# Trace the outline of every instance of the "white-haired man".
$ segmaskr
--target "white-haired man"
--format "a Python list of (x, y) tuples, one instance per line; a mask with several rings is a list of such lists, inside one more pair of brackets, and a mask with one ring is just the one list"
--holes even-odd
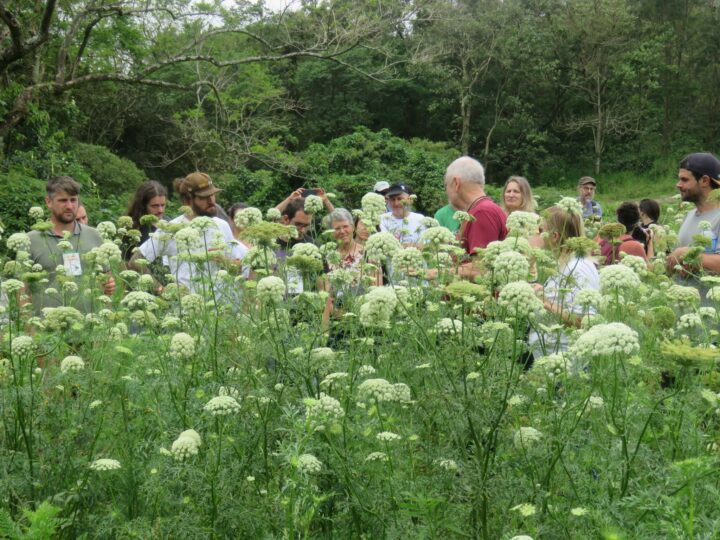
[(490, 242), (504, 239), (507, 235), (506, 216), (503, 211), (484, 191), (485, 179), (484, 168), (478, 161), (467, 156), (463, 156), (452, 162), (448, 167), (444, 177), (445, 188), (450, 204), (457, 210), (465, 211), (474, 217), (474, 221), (464, 223), (458, 234), (464, 248), (469, 255), (474, 255), (477, 248), (485, 248)]

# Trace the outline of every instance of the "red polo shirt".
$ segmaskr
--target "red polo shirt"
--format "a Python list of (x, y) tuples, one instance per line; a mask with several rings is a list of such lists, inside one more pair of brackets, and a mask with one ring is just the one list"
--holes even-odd
[(505, 239), (507, 235), (506, 220), (506, 216), (502, 209), (487, 195), (476, 202), (469, 210), (469, 214), (473, 216), (476, 220), (464, 224), (464, 228), (461, 229), (460, 236), (463, 246), (468, 254), (475, 255), (475, 248), (484, 248), (491, 242)]

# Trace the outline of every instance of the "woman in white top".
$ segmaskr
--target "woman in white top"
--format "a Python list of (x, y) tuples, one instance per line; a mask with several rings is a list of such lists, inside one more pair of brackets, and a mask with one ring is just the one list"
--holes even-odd
[[(556, 315), (563, 325), (569, 327), (579, 327), (584, 315), (594, 315), (596, 311), (592, 308), (587, 309), (575, 303), (575, 296), (583, 289), (600, 289), (600, 277), (594, 262), (590, 256), (579, 257), (567, 247), (567, 239), (585, 236), (582, 216), (556, 206), (549, 209), (543, 228), (545, 232), (545, 247), (553, 253), (559, 264), (559, 273), (547, 279), (544, 285), (536, 284), (535, 289), (542, 294), (545, 308), (549, 312)], [(567, 350), (567, 338), (562, 330), (552, 334), (541, 335), (535, 332), (530, 334), (530, 343), (534, 348), (534, 355), (538, 357)]]

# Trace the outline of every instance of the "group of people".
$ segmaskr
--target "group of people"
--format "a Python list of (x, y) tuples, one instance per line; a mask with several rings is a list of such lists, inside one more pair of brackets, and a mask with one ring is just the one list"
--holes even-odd
[[(140, 259), (166, 267), (179, 284), (192, 291), (199, 285), (195, 278), (200, 269), (190, 260), (178, 256), (183, 249), (181, 236), (166, 233), (196, 220), (203, 220), (196, 248), (213, 254), (215, 261), (240, 265), (252, 246), (243, 238), (235, 217), (247, 207), (242, 204), (232, 205), (226, 212), (217, 204), (216, 197), (221, 190), (206, 173), (194, 172), (175, 181), (174, 187), (188, 210), (158, 230), (157, 223), (165, 218), (167, 191), (160, 183), (152, 181), (140, 185), (126, 212), (139, 236), (136, 243), (123, 246), (123, 256), (130, 268), (141, 268)], [(559, 273), (543, 284), (535, 285), (548, 310), (554, 312), (568, 324), (579, 324), (572, 296), (584, 288), (599, 288), (598, 257), (603, 264), (616, 263), (623, 253), (648, 259), (654, 256), (652, 227), (659, 219), (660, 205), (651, 199), (621, 204), (617, 210), (617, 220), (626, 230), (612, 239), (600, 239), (600, 252), (581, 258), (567, 246), (569, 238), (584, 237), (584, 220), (600, 220), (603, 208), (594, 198), (597, 182), (590, 176), (579, 179), (577, 200), (583, 213), (573, 213), (560, 206), (550, 207), (534, 241), (554, 253), (559, 263)], [(473, 261), (476, 250), (508, 236), (507, 219), (514, 212), (537, 212), (529, 181), (522, 176), (511, 176), (505, 184), (499, 205), (485, 193), (485, 168), (476, 160), (465, 155), (452, 162), (445, 171), (444, 186), (449, 204), (438, 210), (434, 218), (438, 224), (453, 232), (466, 254), (457, 271), (460, 277), (472, 279), (482, 271)], [(702, 271), (720, 273), (720, 257), (716, 242), (720, 234), (720, 203), (712, 194), (720, 185), (720, 160), (710, 153), (696, 153), (687, 156), (680, 162), (677, 185), (682, 200), (695, 204), (680, 228), (678, 246), (666, 256), (667, 272), (688, 279)], [(30, 258), (48, 273), (51, 288), (59, 266), (66, 275), (81, 276), (84, 270), (81, 255), (103, 244), (102, 236), (79, 218), (81, 187), (73, 178), (60, 176), (48, 181), (46, 203), (52, 228), (30, 232)], [(371, 232), (363, 221), (345, 209), (335, 208), (323, 189), (298, 189), (275, 207), (279, 223), (295, 229), (298, 235), (278, 239), (277, 254), (280, 259), (297, 243), (312, 243), (313, 214), (304, 205), (309, 194), (320, 198), (328, 214), (325, 224), (332, 231), (340, 258), (333, 268), (354, 268), (363, 260), (364, 244)], [(381, 215), (376, 231), (392, 234), (403, 246), (422, 248), (422, 233), (428, 225), (427, 219), (412, 209), (413, 191), (407, 184), (381, 181), (374, 186), (374, 192), (384, 197), (387, 211)], [(709, 238), (700, 256), (689, 260), (694, 237), (699, 234)], [(60, 304), (62, 299), (33, 298), (36, 308)], [(111, 276), (103, 284), (106, 294), (111, 294), (116, 286)], [(471, 217), (461, 222), (456, 219), (456, 211), (465, 212)]]

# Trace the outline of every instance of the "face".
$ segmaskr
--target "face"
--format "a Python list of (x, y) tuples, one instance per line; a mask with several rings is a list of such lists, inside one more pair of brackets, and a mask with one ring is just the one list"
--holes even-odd
[(203, 216), (212, 217), (216, 216), (217, 212), (215, 197), (215, 194), (206, 197), (194, 196), (191, 201), (191, 207), (195, 216)]
[(288, 215), (283, 215), (281, 220), (283, 224), (293, 226), (297, 229), (299, 234), (302, 235), (311, 227), (312, 223), (312, 216), (304, 212), (305, 211), (298, 210), (295, 215), (292, 219), (288, 219)]
[(399, 217), (397, 218), (405, 217), (408, 211), (407, 202), (410, 196), (406, 193), (402, 193), (386, 197), (386, 200), (392, 213), (394, 217)]
[(357, 224), (355, 231), (355, 236), (357, 241), (363, 243), (368, 239), (370, 233), (368, 229), (365, 225), (361, 219)]
[(160, 219), (162, 219), (164, 215), (166, 204), (166, 197), (162, 196), (156, 196), (149, 200), (146, 206), (146, 214), (153, 215)]
[(345, 220), (341, 221), (336, 221), (332, 223), (332, 227), (334, 232), (334, 236), (336, 240), (342, 244), (347, 244), (352, 240), (353, 234), (353, 228), (352, 224)]
[(585, 201), (591, 200), (594, 196), (596, 189), (596, 185), (591, 183), (587, 183), (578, 187), (579, 195), (580, 193), (581, 198)]
[(46, 204), (51, 215), (51, 219), (55, 222), (66, 224), (74, 223), (78, 211), (79, 199), (77, 195), (71, 195), (64, 191), (59, 191), (51, 198), (46, 196)]
[(679, 169), (678, 176), (678, 181), (676, 185), (682, 200), (693, 203), (699, 202), (702, 197), (702, 192), (700, 182), (696, 179), (692, 172), (686, 169)]
[(513, 181), (508, 184), (505, 189), (503, 196), (505, 205), (508, 210), (516, 210), (522, 207), (523, 203), (523, 197), (518, 183)]
[(76, 221), (83, 225), (88, 225), (88, 217), (87, 212), (84, 206), (80, 206), (77, 211), (75, 217)]
[(456, 210), (463, 210), (459, 193), (460, 181), (458, 178), (451, 178), (445, 177), (445, 189), (449, 204)]

